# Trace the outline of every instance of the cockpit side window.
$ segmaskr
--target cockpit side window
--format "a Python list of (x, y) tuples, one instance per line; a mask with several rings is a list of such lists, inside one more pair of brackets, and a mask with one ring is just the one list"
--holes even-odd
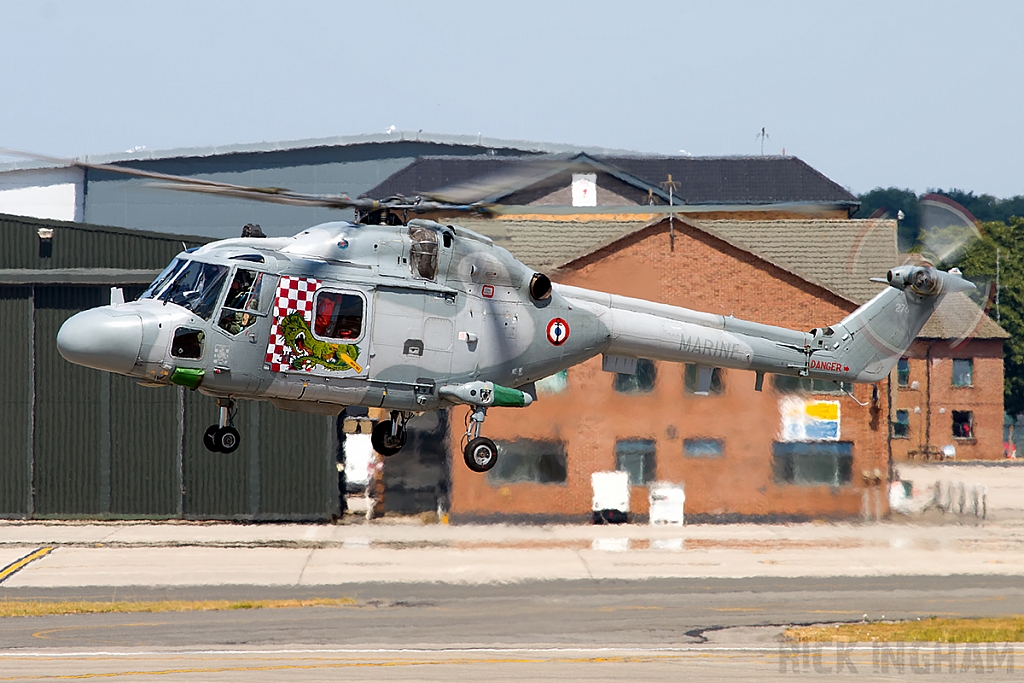
[(171, 284), (163, 289), (156, 298), (160, 300), (182, 306), (205, 320), (209, 320), (215, 307), (228, 270), (227, 266), (190, 261), (175, 275)]
[(320, 291), (317, 296), (315, 306), (314, 332), (316, 336), (327, 339), (333, 339), (349, 341), (356, 340), (361, 336), (364, 313), (364, 303), (362, 297), (355, 294), (327, 291)]
[(413, 275), (422, 278), (432, 280), (436, 278), (438, 266), (438, 234), (433, 228), (416, 225), (409, 226), (408, 234), (411, 242), (410, 255), (410, 262)]
[(258, 316), (265, 313), (271, 297), (271, 282), (263, 282), (276, 279), (261, 272), (238, 268), (230, 284), (221, 313), (218, 325), (230, 334), (236, 335), (256, 322)]

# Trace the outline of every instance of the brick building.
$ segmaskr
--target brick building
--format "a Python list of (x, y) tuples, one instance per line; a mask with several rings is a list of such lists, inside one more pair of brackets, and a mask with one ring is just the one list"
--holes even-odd
[(971, 303), (961, 299), (954, 302), (961, 310), (931, 319), (905, 358), (900, 360), (891, 382), (892, 410), (892, 452), (895, 460), (920, 460), (943, 459), (952, 454), (958, 460), (970, 459), (991, 460), (1004, 458), (1003, 445), (1003, 342), (1009, 335)]
[[(897, 453), (901, 442), (890, 439), (890, 395), (899, 407), (905, 396), (932, 387), (933, 414), (939, 406), (938, 382), (949, 383), (954, 361), (972, 353), (978, 393), (993, 405), (961, 402), (955, 410), (974, 410), (977, 428), (989, 432), (990, 411), (1001, 417), (1001, 358), (999, 339), (973, 339), (951, 350), (948, 340), (921, 340), (910, 352), (913, 374), (917, 355), (932, 348), (932, 378), (928, 387), (899, 389), (895, 371), (890, 382), (849, 387), (774, 376), (756, 393), (753, 372), (717, 369), (710, 396), (695, 396), (696, 367), (642, 361), (635, 376), (604, 373), (598, 358), (539, 384), (539, 404), (523, 411), (495, 410), (488, 417), (485, 431), (503, 450), (497, 467), (484, 477), (457, 466), (452, 469), (451, 510), (454, 519), (506, 518), (583, 519), (590, 514), (591, 472), (624, 468), (631, 475), (631, 510), (642, 519), (647, 511), (647, 483), (662, 481), (684, 484), (688, 519), (788, 519), (853, 516), (860, 513), (865, 497), (889, 472), (891, 440)], [(553, 274), (554, 281), (797, 329), (808, 329), (842, 319), (881, 288), (867, 279), (885, 272), (897, 261), (894, 221), (818, 220), (782, 221), (695, 221), (662, 219), (633, 229), (565, 261)], [(785, 428), (793, 413), (810, 409), (832, 411), (838, 424), (836, 437), (814, 441), (787, 440)], [(967, 299), (945, 303), (932, 332), (943, 333), (942, 321), (976, 309)], [(462, 416), (457, 409), (450, 425), (454, 454), (462, 436)], [(932, 429), (951, 429), (951, 404), (933, 419)], [(519, 258), (544, 260), (543, 250), (525, 250)], [(948, 390), (965, 398), (970, 389)], [(995, 334), (983, 320), (977, 328)], [(985, 447), (979, 431), (978, 448)]]

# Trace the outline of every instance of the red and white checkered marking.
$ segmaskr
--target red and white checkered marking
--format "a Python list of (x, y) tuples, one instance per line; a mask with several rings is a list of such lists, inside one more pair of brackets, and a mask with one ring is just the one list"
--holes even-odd
[(279, 329), (279, 321), (288, 315), (296, 312), (301, 313), (306, 322), (312, 327), (314, 294), (321, 285), (321, 280), (314, 278), (301, 278), (282, 276), (272, 311), (272, 322), (264, 367), (274, 372), (281, 372), (291, 369), (292, 351), (286, 346), (284, 338)]

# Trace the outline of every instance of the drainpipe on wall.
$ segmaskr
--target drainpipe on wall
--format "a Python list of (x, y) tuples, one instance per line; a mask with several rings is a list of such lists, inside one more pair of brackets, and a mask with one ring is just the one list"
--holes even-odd
[(932, 352), (934, 341), (929, 340), (926, 355), (926, 398), (925, 421), (925, 444), (924, 449), (926, 456), (930, 455), (932, 446), (930, 437), (931, 417), (931, 378)]

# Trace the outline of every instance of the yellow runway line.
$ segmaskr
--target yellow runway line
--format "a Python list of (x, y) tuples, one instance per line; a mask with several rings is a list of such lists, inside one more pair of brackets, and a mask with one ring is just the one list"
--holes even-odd
[(11, 576), (32, 562), (44, 557), (54, 550), (54, 547), (42, 547), (15, 561), (0, 570), (0, 583), (2, 583)]

